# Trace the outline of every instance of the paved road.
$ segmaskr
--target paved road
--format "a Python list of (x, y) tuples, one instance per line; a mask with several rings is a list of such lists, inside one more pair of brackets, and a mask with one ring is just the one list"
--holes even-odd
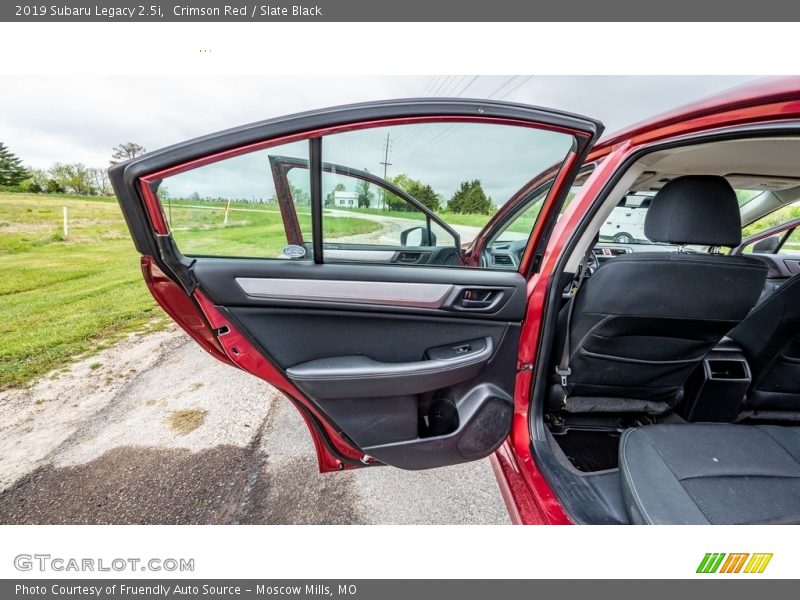
[(487, 461), (423, 472), (408, 472), (386, 467), (323, 475), (318, 473), (313, 446), (304, 424), (294, 408), (269, 385), (212, 359), (180, 332), (173, 329), (144, 337), (134, 337), (61, 373), (50, 375), (29, 389), (1, 392), (0, 400), (0, 523), (322, 523), (508, 523), (503, 502)]
[[(351, 211), (332, 209), (325, 209), (325, 214), (342, 217), (358, 218), (377, 222), (382, 225), (382, 229), (370, 233), (347, 236), (328, 240), (332, 242), (347, 243), (376, 244), (394, 246), (398, 245), (401, 232), (409, 228), (424, 225), (424, 221), (417, 219), (399, 217), (373, 213), (358, 213)], [(482, 227), (463, 225), (452, 225), (453, 229), (459, 234), (462, 244), (471, 242), (477, 235), (481, 231)], [(439, 226), (434, 226), (435, 232), (440, 232)], [(444, 232), (438, 234), (444, 236)]]

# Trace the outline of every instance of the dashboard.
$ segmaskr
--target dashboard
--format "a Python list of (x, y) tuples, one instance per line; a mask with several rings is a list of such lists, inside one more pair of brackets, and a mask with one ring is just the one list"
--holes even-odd
[(507, 241), (499, 240), (489, 245), (484, 251), (484, 255), (481, 257), (482, 267), (509, 270), (518, 270), (521, 258), (527, 244), (527, 238), (523, 239)]
[[(507, 270), (517, 270), (523, 253), (527, 244), (527, 238), (517, 240), (502, 240), (492, 243), (485, 249), (482, 258), (482, 267)], [(668, 252), (675, 251), (676, 246), (668, 244), (638, 243), (632, 244), (620, 244), (609, 242), (599, 242), (594, 246), (593, 253), (599, 265), (620, 255), (641, 252)], [(686, 248), (686, 251), (693, 252), (692, 248)]]

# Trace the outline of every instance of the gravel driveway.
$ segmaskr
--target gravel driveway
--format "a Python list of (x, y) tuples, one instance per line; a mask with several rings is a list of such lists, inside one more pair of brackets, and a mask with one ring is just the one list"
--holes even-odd
[(0, 392), (0, 523), (282, 523), (422, 523), (508, 523), (506, 511), (488, 461), (422, 472), (408, 472), (384, 466), (345, 473), (319, 475), (313, 444), (297, 411), (271, 386), (243, 372), (217, 362), (175, 327), (143, 337), (134, 335), (107, 351), (46, 377), (27, 389)]

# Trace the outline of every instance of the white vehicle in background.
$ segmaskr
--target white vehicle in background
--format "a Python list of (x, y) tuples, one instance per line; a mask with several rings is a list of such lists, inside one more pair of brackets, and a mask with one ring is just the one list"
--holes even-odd
[(633, 243), (637, 241), (647, 241), (644, 231), (644, 223), (646, 214), (652, 200), (652, 195), (634, 194), (625, 197), (619, 205), (615, 207), (600, 231), (600, 240), (610, 240), (615, 243), (624, 244)]

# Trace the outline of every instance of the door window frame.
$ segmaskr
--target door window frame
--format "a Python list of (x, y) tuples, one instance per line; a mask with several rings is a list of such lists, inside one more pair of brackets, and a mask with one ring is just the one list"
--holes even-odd
[[(563, 182), (571, 182), (583, 160), (602, 131), (602, 124), (588, 119), (531, 107), (522, 107), (505, 103), (447, 100), (443, 101), (404, 101), (330, 109), (332, 113), (340, 110), (360, 112), (381, 111), (385, 112), (417, 110), (425, 114), (389, 116), (371, 119), (366, 115), (353, 115), (344, 123), (317, 126), (301, 131), (233, 145), (219, 151), (209, 148), (205, 154), (194, 156), (165, 168), (147, 169), (148, 160), (135, 161), (132, 169), (123, 176), (133, 181), (140, 198), (145, 226), (140, 223), (129, 223), (138, 250), (157, 258), (170, 271), (187, 269), (192, 260), (182, 255), (172, 239), (162, 205), (157, 195), (158, 186), (164, 178), (240, 155), (308, 139), (310, 147), (312, 228), (314, 263), (323, 264), (322, 223), (321, 145), (323, 137), (351, 131), (391, 126), (430, 123), (475, 123), (513, 126), (562, 133), (572, 137), (573, 145), (561, 163), (552, 167), (557, 173), (529, 239), (528, 245), (518, 270), (526, 275), (532, 263), (537, 269), (541, 262), (543, 245), (552, 230), (558, 211), (552, 210), (554, 204), (559, 205), (569, 191)], [(473, 250), (481, 245), (494, 228), (493, 218), (482, 230), (470, 248), (458, 250), (463, 266), (478, 267), (480, 253)], [(291, 122), (294, 118), (285, 118), (240, 129), (254, 130), (276, 128)], [(227, 135), (236, 137), (239, 129), (207, 137), (208, 144)], [(197, 145), (202, 149), (205, 145), (196, 141), (184, 143), (186, 151)], [(143, 244), (140, 228), (153, 243)], [(328, 120), (330, 116), (327, 111), (320, 111), (320, 120)], [(177, 279), (185, 281), (188, 274), (175, 274)], [(150, 159), (156, 164), (161, 153), (157, 153)], [(172, 149), (176, 161), (181, 160), (180, 154)], [(309, 114), (302, 114), (294, 117), (300, 121)], [(511, 200), (503, 208), (513, 210)], [(538, 242), (534, 249), (531, 245), (532, 239)], [(391, 109), (385, 104), (395, 104)]]

